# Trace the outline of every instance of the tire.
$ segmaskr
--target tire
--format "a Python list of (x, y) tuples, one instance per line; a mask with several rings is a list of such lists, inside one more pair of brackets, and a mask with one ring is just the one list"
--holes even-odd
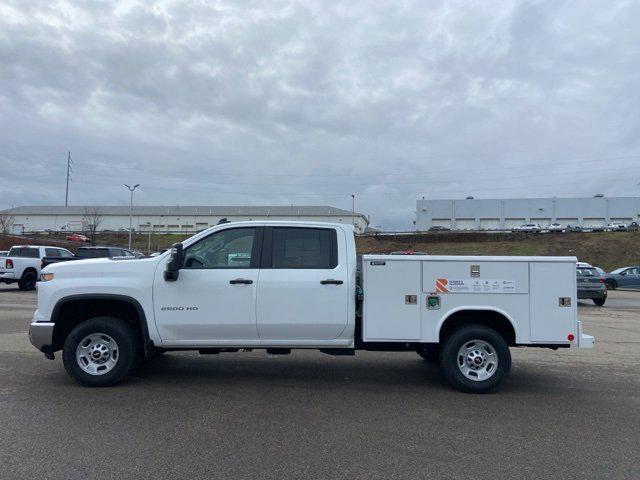
[(439, 363), (440, 350), (439, 346), (424, 346), (416, 349), (416, 353), (425, 360), (429, 363), (435, 364)]
[(442, 375), (454, 388), (467, 393), (486, 393), (496, 388), (509, 373), (511, 366), (511, 357), (508, 345), (502, 336), (493, 329), (480, 325), (468, 325), (460, 328), (451, 333), (445, 340), (440, 355), (440, 366)]
[(35, 272), (31, 271), (26, 271), (22, 276), (18, 282), (19, 289), (24, 291), (31, 290), (35, 290), (37, 281), (37, 276)]
[[(63, 362), (66, 371), (78, 384), (89, 387), (103, 387), (112, 386), (123, 380), (136, 364), (141, 350), (140, 340), (132, 325), (120, 319), (111, 317), (97, 317), (81, 323), (73, 329), (64, 342), (63, 351)], [(101, 355), (95, 362), (92, 355)]]
[(598, 306), (603, 306), (605, 304), (606, 298), (602, 298), (600, 299), (593, 299), (594, 304)]
[(611, 279), (606, 279), (605, 282), (606, 288), (609, 290), (615, 290), (617, 287), (617, 283), (615, 280)]

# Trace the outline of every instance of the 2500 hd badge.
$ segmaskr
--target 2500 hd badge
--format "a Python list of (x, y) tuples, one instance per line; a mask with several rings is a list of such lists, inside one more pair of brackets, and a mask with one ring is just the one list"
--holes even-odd
[(197, 311), (199, 307), (195, 306), (162, 306), (160, 311)]

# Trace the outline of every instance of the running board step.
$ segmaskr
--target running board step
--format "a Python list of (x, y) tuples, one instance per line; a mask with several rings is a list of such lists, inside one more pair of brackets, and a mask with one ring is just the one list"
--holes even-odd
[(355, 355), (355, 349), (345, 348), (325, 348), (323, 349), (319, 349), (320, 352), (330, 355), (339, 356), (351, 356)]
[(287, 355), (291, 353), (291, 349), (289, 348), (267, 348), (266, 350), (267, 354), (274, 355)]

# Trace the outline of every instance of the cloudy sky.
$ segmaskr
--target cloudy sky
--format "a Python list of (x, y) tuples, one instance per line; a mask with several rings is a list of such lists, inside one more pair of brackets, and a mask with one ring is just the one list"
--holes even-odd
[(356, 208), (384, 228), (411, 228), (417, 198), (484, 198), (591, 195), (638, 195), (640, 186), (640, 1), (511, 1), (489, 2), (449, 1), (180, 1), (71, 2), (4, 0), (0, 4), (0, 206), (64, 203), (67, 150), (71, 152), (74, 170), (70, 190), (70, 204), (127, 204), (128, 193), (121, 184), (131, 182), (143, 184), (135, 199), (139, 204), (325, 204), (351, 209), (351, 194), (356, 194)]

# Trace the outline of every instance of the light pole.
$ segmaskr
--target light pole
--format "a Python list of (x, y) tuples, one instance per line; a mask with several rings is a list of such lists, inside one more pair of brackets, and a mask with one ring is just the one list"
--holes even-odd
[(151, 238), (151, 232), (152, 226), (151, 222), (147, 222), (146, 224), (148, 225), (148, 256), (151, 252), (150, 253)]
[(130, 191), (130, 198), (129, 221), (129, 232), (128, 247), (130, 251), (131, 249), (132, 237), (132, 216), (133, 196), (133, 192), (134, 192), (136, 188), (140, 186), (140, 184), (137, 184), (132, 187), (126, 184), (123, 185)]
[(352, 199), (352, 223), (355, 230), (355, 195), (353, 194), (351, 195)]

